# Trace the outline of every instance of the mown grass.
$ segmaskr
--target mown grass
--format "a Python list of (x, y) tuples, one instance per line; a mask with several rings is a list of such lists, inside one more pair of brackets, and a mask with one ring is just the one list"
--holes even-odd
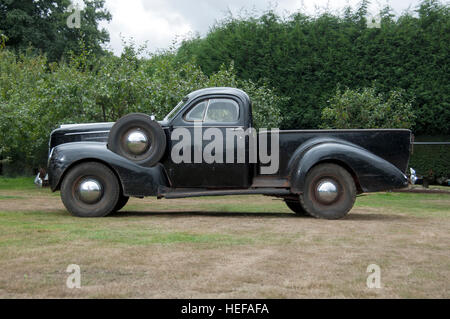
[(26, 190), (35, 189), (36, 187), (33, 182), (34, 178), (30, 177), (20, 177), (16, 178), (0, 177), (0, 190)]
[[(232, 196), (227, 203), (223, 203), (227, 197), (209, 197), (209, 201), (195, 199), (195, 201), (191, 203), (184, 203), (181, 205), (171, 205), (167, 208), (167, 201), (161, 201), (152, 203), (152, 209), (158, 210), (177, 211), (189, 211), (210, 212), (225, 213), (229, 212), (231, 213), (235, 212), (244, 213), (279, 213), (292, 212), (284, 204), (282, 200), (274, 199), (270, 202), (260, 203), (249, 200), (244, 205), (241, 203), (235, 203), (234, 200), (246, 198), (242, 196)], [(138, 211), (148, 208), (148, 204), (143, 203), (143, 204), (136, 203), (134, 204), (127, 205), (127, 209)]]
[(205, 243), (225, 245), (247, 244), (253, 242), (250, 238), (243, 236), (233, 236), (217, 233), (201, 233), (172, 230), (172, 231), (155, 226), (143, 225), (135, 220), (137, 218), (120, 218), (86, 219), (74, 218), (64, 212), (58, 213), (52, 213), (39, 211), (23, 212), (0, 212), (0, 247), (4, 246), (33, 247), (44, 245), (67, 243), (84, 240), (97, 242), (101, 244), (137, 245), (160, 244), (193, 243)]
[[(450, 194), (432, 194), (384, 192), (380, 193), (365, 194), (358, 197), (355, 203), (355, 207), (360, 207), (381, 208), (393, 212), (405, 213), (415, 217), (428, 216), (444, 217), (450, 215), (450, 208), (449, 206)], [(196, 210), (208, 212), (231, 212), (254, 213), (291, 212), (286, 206), (282, 200), (275, 198), (269, 202), (259, 203), (256, 201), (247, 201), (244, 206), (241, 201), (245, 201), (246, 196), (232, 196), (229, 201), (221, 200), (227, 197), (206, 197), (191, 204), (189, 203), (177, 206), (170, 206), (169, 211), (174, 210), (187, 211)], [(136, 203), (126, 207), (129, 209), (134, 210), (146, 209), (148, 205)], [(152, 207), (157, 210), (166, 208), (166, 201), (152, 203)], [(213, 203), (217, 200), (217, 204)]]
[(26, 197), (20, 196), (16, 196), (4, 195), (0, 195), (0, 200), (13, 199), (23, 199)]
[[(207, 243), (225, 245), (247, 244), (255, 242), (255, 238), (241, 235), (228, 235), (217, 233), (200, 233), (170, 230), (162, 227), (152, 227), (144, 226), (138, 221), (142, 218), (151, 218), (151, 214), (146, 216), (116, 214), (107, 218), (97, 219), (86, 219), (74, 218), (63, 210), (50, 212), (46, 211), (28, 211), (6, 212), (2, 211), (0, 202), (0, 246), (25, 246), (29, 247), (82, 240), (90, 240), (105, 244), (134, 245), (188, 243)], [(138, 199), (126, 206), (125, 210), (138, 212), (150, 210), (155, 213), (165, 213), (169, 214), (174, 212), (201, 213), (221, 213), (260, 214), (265, 213), (269, 215), (280, 213), (291, 213), (282, 200), (265, 197), (263, 202), (248, 200), (248, 196), (232, 196), (230, 197), (210, 197), (196, 198), (182, 203), (163, 200), (152, 201), (150, 208), (148, 202), (140, 204)], [(417, 217), (433, 216), (438, 217), (448, 217), (450, 212), (449, 203), (450, 195), (446, 194), (381, 193), (358, 196), (355, 206), (359, 208), (376, 208), (391, 212), (402, 213)], [(0, 178), (0, 190), (9, 190), (7, 195), (0, 194), (0, 200), (17, 200), (18, 203), (27, 198), (27, 194), (52, 197), (60, 195), (52, 193), (47, 189), (37, 189), (32, 183), (32, 178)], [(262, 234), (256, 240), (279, 240), (278, 236)], [(30, 236), (35, 239), (30, 241)], [(291, 239), (285, 238), (286, 242)]]
[(358, 197), (354, 207), (365, 207), (382, 208), (389, 211), (405, 213), (413, 216), (422, 217), (428, 216), (443, 217), (450, 215), (450, 208), (449, 204), (450, 194), (428, 194), (406, 193), (401, 193), (390, 192), (386, 193), (380, 193), (370, 194)]
[[(132, 199), (122, 212), (103, 218), (74, 218), (66, 211), (56, 193), (34, 187), (32, 178), (9, 179), (1, 178), (0, 183), (0, 265), (4, 271), (0, 278), (0, 297), (66, 297), (73, 293), (65, 288), (66, 266), (73, 263), (81, 264), (83, 273), (83, 286), (92, 290), (80, 290), (78, 297), (124, 297), (155, 296), (182, 297), (291, 297), (419, 297), (448, 297), (448, 283), (439, 279), (448, 275), (448, 236), (450, 209), (450, 194), (378, 193), (358, 197), (354, 209), (347, 218), (339, 221), (330, 221), (296, 217), (281, 200), (263, 196), (238, 196), (193, 198), (172, 200)], [(378, 263), (383, 269), (383, 283), (387, 289), (378, 292), (370, 291), (365, 287), (366, 268), (369, 263)]]

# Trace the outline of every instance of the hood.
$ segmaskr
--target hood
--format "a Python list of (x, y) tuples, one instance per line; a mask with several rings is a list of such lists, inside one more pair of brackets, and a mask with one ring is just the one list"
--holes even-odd
[[(87, 141), (94, 142), (102, 142), (106, 143), (108, 138), (108, 134), (115, 122), (104, 122), (102, 123), (92, 123), (70, 124), (63, 124), (58, 128), (52, 131), (50, 138), (49, 145), (50, 149), (58, 145), (66, 143), (75, 142)], [(163, 127), (167, 126), (167, 122), (163, 121), (157, 121)]]

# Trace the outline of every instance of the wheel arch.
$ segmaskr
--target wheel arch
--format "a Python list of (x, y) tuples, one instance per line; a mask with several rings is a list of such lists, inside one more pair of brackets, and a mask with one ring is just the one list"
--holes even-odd
[(114, 153), (107, 149), (105, 143), (93, 142), (76, 142), (59, 145), (53, 151), (48, 166), (49, 180), (52, 191), (60, 189), (62, 180), (70, 169), (82, 163), (89, 162), (95, 162), (103, 164), (110, 169), (118, 179), (123, 195), (140, 197), (157, 195), (160, 186), (169, 186), (170, 183), (167, 177), (164, 166), (160, 164), (150, 168), (137, 165), (129, 160)]
[(346, 169), (352, 176), (358, 193), (379, 191), (405, 187), (407, 180), (406, 176), (392, 164), (365, 149), (350, 143), (340, 143), (333, 140), (313, 145), (301, 153), (292, 167), (290, 175), (292, 193), (301, 194), (304, 190), (306, 177), (309, 171), (314, 167), (322, 163), (334, 163)]
[(74, 168), (79, 165), (84, 164), (82, 163), (94, 162), (105, 165), (107, 167), (111, 170), (117, 179), (119, 183), (121, 194), (123, 194), (124, 190), (124, 186), (122, 180), (120, 176), (114, 167), (105, 161), (102, 160), (94, 157), (90, 158), (89, 157), (87, 158), (83, 158), (75, 161), (68, 165), (61, 175), (58, 182), (57, 181), (56, 187), (52, 190), (57, 191), (55, 190), (60, 190), (62, 182), (69, 172)]

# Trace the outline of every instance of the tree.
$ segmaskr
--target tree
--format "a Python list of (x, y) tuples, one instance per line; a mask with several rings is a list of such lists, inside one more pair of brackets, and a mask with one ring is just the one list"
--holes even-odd
[(80, 14), (80, 28), (72, 28), (68, 26), (67, 21), (69, 17), (75, 11), (69, 11), (71, 0), (41, 0), (37, 1), (23, 0), (0, 0), (0, 28), (8, 39), (6, 46), (13, 49), (17, 52), (22, 52), (31, 47), (38, 51), (45, 53), (50, 61), (54, 61), (58, 60), (66, 53), (70, 51), (79, 52), (79, 41), (81, 37), (85, 44), (96, 53), (102, 53), (101, 45), (109, 41), (109, 35), (105, 29), (99, 30), (99, 22), (103, 20), (110, 21), (111, 17), (110, 13), (104, 8), (104, 0), (84, 0), (84, 7)]
[(378, 93), (377, 95), (375, 87), (352, 90), (347, 88), (345, 91), (337, 90), (335, 95), (329, 101), (329, 105), (322, 110), (322, 118), (324, 121), (323, 128), (344, 129), (393, 128), (406, 128), (410, 129), (413, 125), (415, 120), (415, 116), (410, 102), (405, 101), (404, 92), (396, 90), (390, 92), (388, 96)]

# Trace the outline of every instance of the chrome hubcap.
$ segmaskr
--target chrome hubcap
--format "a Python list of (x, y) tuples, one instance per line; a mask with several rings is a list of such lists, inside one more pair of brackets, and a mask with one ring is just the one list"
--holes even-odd
[(326, 204), (329, 204), (336, 200), (338, 196), (338, 187), (336, 183), (333, 181), (328, 179), (322, 181), (317, 185), (316, 192), (316, 196), (319, 201)]
[(79, 188), (78, 190), (80, 199), (84, 202), (88, 204), (92, 204), (96, 202), (101, 198), (102, 194), (102, 186), (100, 182), (94, 179), (90, 178), (85, 180), (80, 183)]
[(147, 149), (149, 144), (148, 141), (147, 137), (142, 131), (136, 130), (131, 130), (126, 137), (126, 144), (128, 149), (132, 154), (136, 155), (140, 155), (144, 153)]

